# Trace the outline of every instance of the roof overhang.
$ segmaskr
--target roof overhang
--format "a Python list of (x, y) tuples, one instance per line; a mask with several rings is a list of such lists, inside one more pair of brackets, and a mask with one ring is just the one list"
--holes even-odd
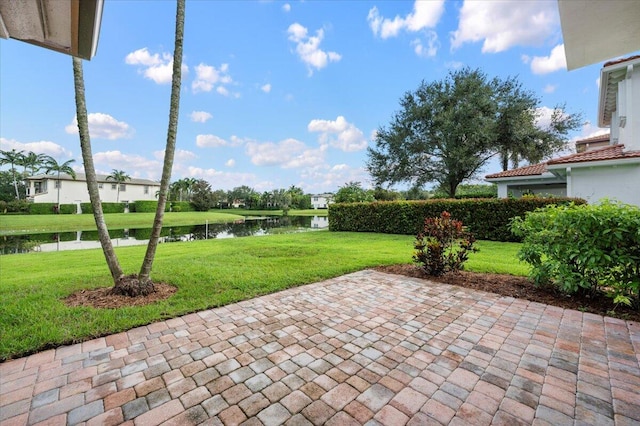
[(601, 70), (600, 83), (600, 90), (598, 110), (598, 127), (607, 127), (611, 125), (612, 112), (617, 110), (617, 95), (618, 83), (625, 78), (630, 78), (634, 68), (640, 66), (640, 56), (635, 59), (619, 62), (606, 66)]
[(630, 0), (612, 0), (604, 1), (582, 0), (558, 0), (559, 9), (568, 71), (603, 61), (640, 50), (640, 1)]
[(485, 181), (493, 183), (532, 183), (536, 182), (543, 183), (555, 183), (562, 182), (557, 176), (552, 173), (548, 172), (543, 173), (538, 175), (529, 175), (513, 176), (493, 178), (485, 177)]
[(569, 168), (573, 169), (577, 168), (616, 166), (625, 166), (629, 165), (640, 164), (640, 157), (631, 157), (629, 158), (623, 158), (613, 159), (594, 161), (588, 161), (569, 163), (547, 164), (547, 169), (553, 172), (555, 172)]
[(0, 37), (16, 39), (32, 44), (88, 60), (96, 54), (103, 10), (103, 0), (0, 0)]

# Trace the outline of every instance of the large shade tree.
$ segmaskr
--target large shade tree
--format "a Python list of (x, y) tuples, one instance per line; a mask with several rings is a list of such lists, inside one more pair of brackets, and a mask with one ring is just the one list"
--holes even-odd
[(554, 110), (551, 126), (542, 129), (537, 122), (539, 100), (522, 88), (515, 78), (504, 80), (496, 78), (490, 79), (482, 71), (465, 68), (450, 72), (445, 79), (428, 84), (424, 82), (414, 91), (407, 92), (400, 101), (401, 108), (393, 117), (389, 125), (379, 129), (375, 138), (375, 146), (368, 149), (367, 169), (377, 185), (394, 184), (404, 182), (418, 188), (428, 183), (435, 183), (450, 196), (454, 196), (459, 184), (478, 175), (489, 160), (496, 155), (515, 164), (522, 160), (538, 161), (564, 147), (567, 133), (579, 126), (579, 116), (568, 114), (560, 106)]

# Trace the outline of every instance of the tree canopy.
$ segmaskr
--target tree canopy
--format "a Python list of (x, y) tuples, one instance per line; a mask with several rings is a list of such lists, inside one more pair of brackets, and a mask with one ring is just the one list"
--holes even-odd
[(468, 179), (475, 177), (492, 157), (499, 155), (505, 168), (510, 160), (516, 167), (521, 160), (536, 162), (555, 153), (564, 148), (566, 134), (580, 125), (580, 115), (566, 113), (563, 106), (557, 107), (552, 111), (550, 124), (544, 127), (539, 125), (540, 101), (532, 92), (525, 90), (515, 77), (502, 80), (495, 78), (490, 79), (482, 71), (465, 68), (450, 72), (445, 79), (427, 84), (423, 81), (415, 92), (408, 91), (400, 101), (401, 110), (393, 116), (389, 125), (378, 129), (375, 139), (375, 148), (368, 148), (367, 168), (377, 186), (405, 182), (416, 187), (421, 187), (430, 182), (435, 183), (450, 196), (454, 196), (458, 185)]

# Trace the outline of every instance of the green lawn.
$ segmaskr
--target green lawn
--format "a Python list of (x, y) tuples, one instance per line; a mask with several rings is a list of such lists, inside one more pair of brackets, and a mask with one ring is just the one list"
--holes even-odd
[[(65, 306), (61, 299), (77, 290), (111, 286), (110, 276), (101, 250), (89, 250), (0, 256), (0, 360), (23, 355), (31, 352), (125, 330), (155, 321), (233, 302), (379, 265), (411, 262), (413, 237), (384, 234), (317, 232), (219, 240), (197, 241), (186, 243), (166, 243), (159, 246), (152, 276), (154, 280), (166, 282), (178, 287), (178, 292), (169, 299), (147, 306), (115, 309), (71, 308)], [(516, 260), (517, 244), (479, 241), (480, 252), (472, 254), (467, 270), (520, 274), (526, 274), (527, 268)], [(125, 273), (136, 273), (143, 258), (145, 246), (116, 248)]]
[[(72, 215), (0, 215), (0, 236), (49, 232), (60, 232), (96, 229), (93, 214), (74, 214)], [(236, 214), (230, 210), (225, 211), (193, 212), (165, 212), (163, 224), (165, 227), (172, 226), (200, 225), (206, 222), (213, 223), (231, 222), (243, 218), (242, 214)], [(111, 229), (140, 228), (152, 228), (155, 213), (113, 213), (104, 215), (107, 226)]]

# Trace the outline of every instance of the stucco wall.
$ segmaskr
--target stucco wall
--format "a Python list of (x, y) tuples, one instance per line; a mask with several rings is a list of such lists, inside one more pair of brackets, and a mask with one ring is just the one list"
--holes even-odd
[(584, 198), (590, 203), (594, 203), (603, 198), (615, 199), (625, 203), (640, 206), (640, 164), (633, 164), (631, 165), (621, 165), (613, 167), (596, 167), (572, 168), (571, 173), (571, 183), (567, 185), (570, 191), (569, 196)]
[[(60, 197), (60, 204), (67, 204), (79, 202), (89, 202), (89, 195), (85, 181), (61, 180)], [(126, 182), (126, 191), (120, 191), (119, 198), (119, 202), (128, 201), (132, 202), (139, 200), (156, 200), (155, 194), (159, 187), (149, 185), (148, 194), (144, 194), (144, 185), (139, 185)], [(55, 180), (50, 178), (47, 182), (47, 192), (36, 194), (34, 198), (34, 202), (39, 203), (50, 202), (57, 203), (58, 191), (55, 187)], [(102, 202), (117, 202), (117, 189), (112, 189), (112, 183), (103, 183), (99, 193)], [(33, 188), (31, 188), (29, 193), (33, 194)]]

